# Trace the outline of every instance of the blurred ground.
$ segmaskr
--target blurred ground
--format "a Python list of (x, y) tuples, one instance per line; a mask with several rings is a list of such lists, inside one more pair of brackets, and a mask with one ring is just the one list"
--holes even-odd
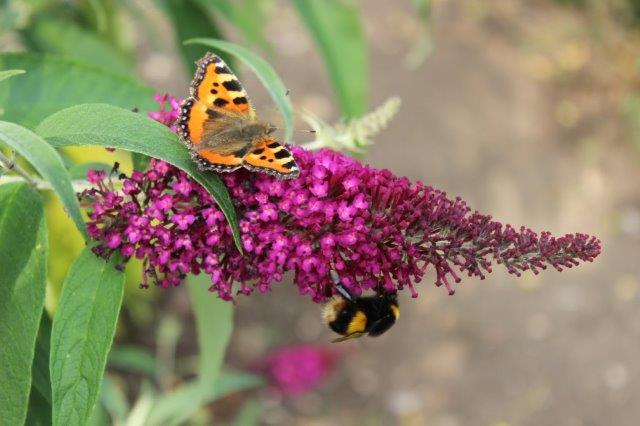
[[(401, 295), (402, 318), (393, 330), (381, 338), (344, 343), (350, 353), (325, 386), (309, 395), (289, 400), (265, 395), (262, 423), (282, 425), (558, 425), (634, 425), (640, 416), (640, 247), (640, 154), (629, 141), (633, 138), (624, 108), (636, 80), (637, 43), (617, 26), (596, 20), (588, 13), (542, 1), (436, 1), (434, 7), (432, 34), (435, 51), (418, 70), (407, 69), (403, 62), (419, 28), (409, 2), (370, 0), (361, 3), (368, 32), (372, 69), (371, 107), (396, 94), (403, 98), (401, 112), (370, 151), (367, 161), (463, 197), (471, 206), (502, 221), (560, 234), (580, 231), (600, 235), (604, 249), (598, 261), (559, 274), (552, 270), (518, 279), (498, 269), (484, 281), (465, 279), (453, 298), (433, 286), (431, 275), (422, 283), (418, 300)], [(272, 347), (287, 344), (328, 341), (332, 336), (319, 322), (320, 308), (298, 294), (293, 286), (283, 283), (270, 294), (240, 299), (228, 363), (241, 368), (252, 363)], [(271, 60), (291, 91), (296, 107), (307, 108), (328, 119), (337, 118), (322, 62), (292, 10), (283, 9), (267, 32), (279, 55)], [(275, 114), (261, 88), (249, 79), (248, 90), (262, 115)], [(168, 70), (157, 82), (181, 95), (185, 77)]]

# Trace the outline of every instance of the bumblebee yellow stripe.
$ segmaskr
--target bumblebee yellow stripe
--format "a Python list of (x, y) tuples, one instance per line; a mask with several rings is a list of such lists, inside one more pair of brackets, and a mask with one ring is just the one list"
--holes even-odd
[(394, 305), (391, 305), (390, 307), (393, 315), (397, 321), (400, 315), (400, 311), (398, 306)]
[(354, 316), (349, 323), (348, 329), (347, 330), (347, 334), (350, 334), (364, 331), (367, 322), (367, 318), (363, 311), (357, 311)]

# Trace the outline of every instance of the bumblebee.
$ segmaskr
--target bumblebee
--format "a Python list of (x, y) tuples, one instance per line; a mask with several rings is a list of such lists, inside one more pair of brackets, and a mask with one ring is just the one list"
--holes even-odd
[(340, 295), (332, 298), (325, 305), (322, 312), (323, 321), (335, 332), (343, 336), (331, 340), (335, 343), (360, 337), (366, 334), (372, 337), (377, 337), (391, 328), (398, 319), (400, 313), (397, 298), (397, 294), (379, 290), (373, 296), (355, 297), (344, 287), (339, 282), (335, 286)]

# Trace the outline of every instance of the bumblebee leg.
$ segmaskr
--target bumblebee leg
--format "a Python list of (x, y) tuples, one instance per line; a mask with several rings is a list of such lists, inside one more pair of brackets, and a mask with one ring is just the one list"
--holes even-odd
[(395, 324), (396, 318), (391, 314), (390, 314), (383, 317), (377, 321), (373, 323), (368, 333), (372, 337), (376, 337), (384, 333), (388, 330)]
[(339, 337), (334, 339), (330, 342), (335, 343), (336, 343), (355, 338), (357, 338), (361, 337), (367, 333), (363, 332), (356, 332), (348, 335)]

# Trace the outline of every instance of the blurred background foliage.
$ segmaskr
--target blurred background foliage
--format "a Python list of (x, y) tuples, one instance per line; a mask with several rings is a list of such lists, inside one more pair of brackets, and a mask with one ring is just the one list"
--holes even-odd
[[(334, 104), (316, 96), (307, 96), (295, 104), (326, 121), (360, 117), (403, 88), (400, 67), (419, 74), (439, 47), (434, 28), (444, 21), (455, 27), (452, 33), (465, 42), (479, 34), (487, 51), (507, 45), (522, 54), (523, 73), (549, 90), (551, 118), (561, 139), (561, 147), (592, 166), (608, 156), (611, 141), (622, 140), (640, 154), (640, 89), (637, 70), (640, 65), (640, 0), (568, 0), (502, 1), (405, 0), (401, 13), (392, 13), (379, 2), (336, 0), (89, 0), (85, 1), (3, 0), (0, 4), (0, 45), (4, 53), (0, 55), (0, 69), (27, 69), (28, 73), (0, 83), (0, 118), (32, 128), (45, 116), (62, 108), (84, 102), (105, 102), (145, 112), (155, 108), (151, 94), (167, 91), (177, 96), (185, 95), (195, 60), (206, 50), (201, 46), (181, 43), (196, 36), (232, 40), (281, 65), (282, 75), (295, 75), (297, 87), (302, 89), (319, 74), (308, 71), (319, 62), (304, 64), (307, 52), (296, 38), (309, 37), (322, 60), (327, 82), (334, 92)], [(196, 343), (187, 296), (178, 292), (139, 291), (140, 266), (132, 263), (127, 267), (128, 283), (116, 341), (95, 424), (124, 419), (150, 409), (144, 395), (170, 390), (197, 370)], [(46, 209), (51, 249), (47, 309), (54, 311), (69, 264), (82, 251), (83, 240), (55, 197), (48, 193)], [(439, 151), (446, 143), (432, 139), (420, 147), (437, 161), (429, 162), (407, 150), (399, 158), (392, 149), (372, 158), (373, 162), (421, 178), (438, 178), (438, 167), (447, 168), (451, 158)], [(259, 415), (251, 390), (239, 397), (231, 395), (211, 409), (193, 414), (192, 422), (205, 424), (213, 417), (235, 424), (252, 424)], [(240, 321), (243, 331), (233, 352), (239, 358), (266, 353), (268, 348), (295, 340), (268, 326)], [(86, 162), (119, 163), (126, 172), (132, 168), (131, 156), (123, 152), (108, 152), (99, 148), (65, 149), (69, 167)], [(403, 394), (393, 397), (388, 410), (402, 424), (422, 424), (411, 395)], [(620, 216), (608, 220), (604, 229), (638, 229), (638, 209), (625, 207), (637, 196), (624, 191)], [(348, 380), (366, 398), (377, 379), (355, 366)], [(297, 323), (296, 337), (311, 340), (319, 337), (316, 312)], [(637, 279), (628, 273), (615, 282), (616, 294), (631, 301), (638, 292)], [(526, 424), (526, 411), (544, 397), (534, 391), (509, 414), (515, 424)], [(399, 67), (372, 61), (372, 42), (377, 51), (391, 51), (393, 43), (403, 46), (394, 58)], [(331, 409), (311, 397), (289, 408), (294, 413), (325, 412)], [(280, 408), (280, 396), (267, 396), (268, 422), (274, 425), (287, 416)], [(457, 377), (448, 363), (431, 359), (423, 367), (438, 370), (435, 379)], [(455, 341), (432, 358), (465, 359)], [(273, 302), (248, 300), (246, 309), (256, 309), (260, 301), (277, 313), (279, 294)], [(461, 174), (460, 184), (448, 182), (463, 193), (464, 161), (448, 174)], [(253, 379), (242, 376), (232, 384), (242, 389), (257, 386)], [(371, 17), (380, 17), (375, 8), (389, 12), (384, 26), (373, 26)], [(256, 84), (245, 74), (251, 97), (264, 102), (266, 97), (251, 89)], [(423, 110), (409, 105), (407, 112), (418, 123)], [(240, 74), (244, 70), (235, 58), (222, 54)], [(364, 419), (371, 424), (386, 423), (372, 413)], [(526, 292), (538, 285), (534, 278), (521, 285)], [(444, 414), (437, 424), (459, 424)], [(451, 320), (446, 312), (439, 312), (446, 329)], [(567, 223), (587, 223), (575, 213)], [(416, 129), (403, 133), (404, 138), (430, 129)], [(277, 321), (266, 312), (255, 317)], [(191, 397), (178, 395), (178, 406)], [(437, 412), (439, 399), (429, 401)], [(589, 175), (597, 188), (599, 176)], [(503, 89), (498, 82), (492, 89), (499, 93)], [(419, 82), (429, 85), (429, 76)], [(428, 175), (426, 164), (435, 171)], [(292, 71), (284, 67), (299, 64)], [(258, 111), (272, 119), (268, 111)]]

